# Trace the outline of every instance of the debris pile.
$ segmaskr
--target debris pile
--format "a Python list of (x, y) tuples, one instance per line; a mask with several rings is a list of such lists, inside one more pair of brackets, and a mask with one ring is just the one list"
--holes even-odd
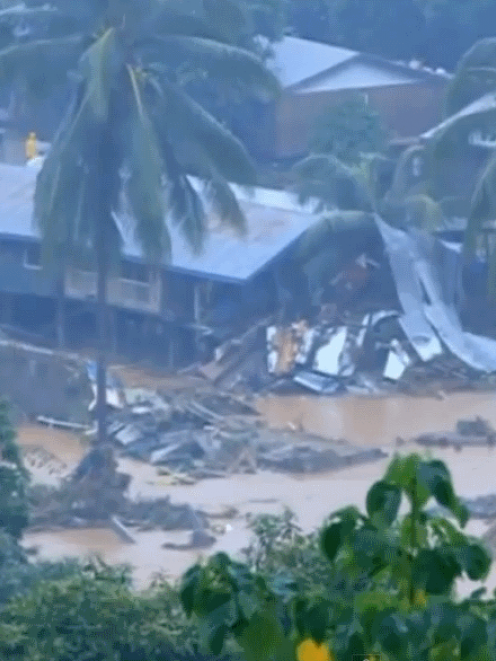
[(492, 447), (496, 445), (496, 432), (492, 426), (485, 420), (478, 417), (471, 419), (458, 421), (454, 432), (434, 432), (422, 434), (413, 441), (427, 447), (452, 447), (460, 451), (464, 447), (470, 447), (487, 446)]
[[(293, 316), (294, 323), (277, 324), (271, 321), (265, 325), (262, 351), (258, 340), (260, 328), (254, 329), (249, 342), (242, 338), (243, 360), (234, 363), (237, 372), (224, 387), (229, 388), (239, 385), (252, 390), (286, 390), (295, 388), (326, 395), (344, 392), (355, 394), (379, 394), (399, 390), (406, 393), (428, 395), (461, 389), (494, 387), (496, 383), (496, 341), (464, 331), (458, 317), (463, 296), (462, 279), (463, 260), (460, 246), (414, 230), (406, 232), (391, 227), (378, 218), (374, 219), (383, 254), (382, 265), (372, 261), (365, 253), (334, 278), (330, 277), (325, 296), (319, 296), (320, 313), (312, 314), (302, 308), (300, 318)], [(214, 362), (199, 371), (216, 384), (223, 371), (223, 357), (228, 348), (225, 344)], [(382, 286), (363, 289), (374, 271)], [(383, 288), (390, 293), (380, 302), (372, 296)]]
[(418, 336), (414, 345), (405, 331), (405, 324), (399, 312), (394, 310), (382, 310), (361, 316), (348, 314), (346, 321), (330, 324), (324, 321), (311, 328), (305, 321), (295, 323), (287, 328), (272, 326), (267, 329), (267, 370), (275, 379), (271, 389), (287, 389), (289, 383), (296, 384), (308, 391), (326, 395), (347, 392), (353, 394), (379, 394), (399, 390), (413, 394), (433, 394), (442, 390), (475, 387), (475, 372), (455, 357), (444, 353), (440, 342), (427, 338), (422, 342)]
[(203, 513), (195, 510), (189, 505), (173, 504), (168, 497), (148, 501), (142, 500), (135, 501), (128, 498), (126, 492), (130, 482), (130, 476), (118, 472), (113, 450), (111, 446), (95, 447), (86, 455), (68, 479), (63, 482), (60, 488), (37, 485), (31, 489), (31, 500), (33, 511), (32, 530), (42, 530), (58, 528), (79, 528), (98, 525), (110, 526), (125, 542), (133, 542), (133, 537), (127, 528), (136, 528), (140, 530), (160, 529), (165, 530), (184, 530), (203, 531), (207, 526), (207, 519)]
[(174, 398), (150, 390), (126, 390), (127, 409), (115, 413), (108, 433), (123, 454), (161, 467), (161, 473), (176, 478), (179, 483), (187, 484), (199, 479), (221, 477), (240, 472), (254, 473), (259, 469), (300, 472), (314, 472), (337, 469), (353, 463), (370, 461), (385, 455), (377, 450), (364, 450), (356, 448), (343, 441), (327, 441), (301, 432), (266, 429), (259, 419), (257, 412), (244, 402), (229, 395), (209, 392), (192, 395), (180, 394)]

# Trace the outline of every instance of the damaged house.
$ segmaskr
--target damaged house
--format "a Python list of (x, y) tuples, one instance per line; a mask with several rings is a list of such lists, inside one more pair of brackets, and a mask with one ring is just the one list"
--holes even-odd
[[(128, 353), (139, 358), (144, 350), (173, 367), (178, 367), (207, 352), (224, 339), (239, 332), (245, 326), (278, 310), (288, 289), (297, 290), (296, 276), (292, 279), (292, 269), (288, 263), (300, 237), (319, 220), (309, 207), (303, 208), (286, 192), (261, 189), (246, 190), (233, 186), (247, 219), (247, 235), (239, 236), (225, 226), (207, 208), (210, 226), (203, 253), (194, 256), (175, 226), (171, 226), (173, 259), (158, 272), (153, 272), (142, 260), (139, 248), (124, 222), (120, 223), (122, 230), (122, 263), (109, 282), (108, 297), (112, 312), (114, 352)], [(56, 313), (57, 281), (51, 271), (42, 266), (40, 241), (32, 218), (36, 168), (0, 165), (0, 288), (2, 323), (8, 326), (22, 326), (42, 335), (54, 335)], [(95, 330), (96, 275), (89, 265), (66, 268), (63, 280), (68, 339), (72, 346), (83, 346), (93, 337)], [(281, 280), (281, 274), (285, 270), (286, 285)], [(199, 190), (199, 181), (191, 181)]]

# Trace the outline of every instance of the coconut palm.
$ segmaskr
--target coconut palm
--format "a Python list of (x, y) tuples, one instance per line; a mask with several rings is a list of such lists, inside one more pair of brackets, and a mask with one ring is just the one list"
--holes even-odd
[[(461, 159), (467, 151), (471, 134), (478, 134), (481, 139), (481, 147), (487, 148), (487, 159), (477, 176), (468, 206), (468, 223), (465, 235), (465, 257), (470, 257), (474, 252), (486, 230), (485, 225), (496, 218), (496, 152), (495, 148), (496, 124), (496, 38), (488, 38), (479, 41), (462, 57), (449, 87), (445, 107), (446, 119), (432, 135), (429, 146), (430, 158), (434, 168), (442, 168), (447, 155)], [(489, 271), (488, 288), (491, 295), (496, 294), (496, 251), (488, 244), (489, 262)], [(490, 136), (484, 145), (485, 136)]]
[(204, 209), (186, 174), (201, 176), (207, 194), (223, 219), (243, 230), (245, 220), (227, 180), (251, 186), (255, 181), (255, 171), (242, 144), (186, 93), (181, 85), (197, 77), (209, 77), (213, 83), (240, 80), (254, 92), (265, 98), (277, 89), (275, 80), (256, 56), (229, 44), (211, 22), (212, 10), (229, 0), (78, 0), (57, 0), (46, 21), (58, 36), (30, 40), (0, 52), (0, 65), (13, 70), (28, 57), (38, 57), (39, 66), (48, 66), (54, 53), (70, 62), (77, 56), (79, 64), (72, 78), (72, 101), (39, 174), (35, 194), (35, 216), (41, 230), (45, 255), (55, 260), (80, 253), (93, 257), (97, 273), (97, 320), (99, 339), (97, 382), (98, 441), (105, 442), (107, 311), (107, 278), (113, 261), (120, 255), (123, 216), (132, 219), (134, 233), (149, 263), (156, 266), (171, 250), (167, 222), (177, 222), (194, 250), (200, 251), (206, 228)]
[[(295, 165), (294, 170), (298, 178), (296, 189), (302, 203), (314, 198), (320, 202), (320, 211), (334, 211), (332, 218), (335, 225), (340, 217), (343, 222), (354, 223), (360, 226), (374, 215), (379, 215), (389, 222), (398, 225), (415, 226), (431, 231), (441, 225), (443, 218), (441, 206), (431, 197), (424, 181), (412, 182), (408, 173), (411, 169), (412, 160), (419, 153), (411, 149), (401, 158), (395, 168), (391, 160), (381, 154), (363, 154), (358, 164), (346, 164), (331, 154), (310, 155)], [(392, 170), (394, 170), (391, 186), (389, 184)]]

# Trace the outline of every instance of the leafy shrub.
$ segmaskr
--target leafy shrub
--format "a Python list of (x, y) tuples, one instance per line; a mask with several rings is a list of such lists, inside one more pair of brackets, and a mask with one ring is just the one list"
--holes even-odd
[[(377, 654), (389, 661), (446, 661), (456, 658), (462, 661), (484, 661), (496, 656), (496, 599), (483, 603), (480, 593), (474, 593), (469, 600), (457, 601), (453, 595), (457, 578), (465, 576), (474, 581), (486, 577), (492, 560), (483, 545), (462, 532), (469, 516), (454, 492), (450, 475), (443, 462), (423, 459), (414, 454), (392, 460), (383, 479), (373, 484), (367, 495), (365, 514), (351, 506), (335, 512), (326, 523), (320, 537), (321, 548), (329, 564), (328, 580), (300, 560), (298, 533), (289, 514), (279, 522), (265, 518), (255, 525), (259, 540), (248, 552), (248, 564), (234, 561), (222, 552), (205, 563), (193, 566), (182, 579), (181, 598), (186, 613), (199, 621), (203, 640), (213, 654), (221, 653), (226, 641), (235, 641), (249, 661), (276, 659), (313, 661), (336, 658), (340, 661)], [(450, 514), (441, 518), (426, 508), (432, 498)], [(276, 557), (290, 564), (296, 559), (294, 571), (278, 572)], [(404, 499), (410, 505), (406, 516), (398, 516)], [(302, 589), (302, 577), (308, 582)]]

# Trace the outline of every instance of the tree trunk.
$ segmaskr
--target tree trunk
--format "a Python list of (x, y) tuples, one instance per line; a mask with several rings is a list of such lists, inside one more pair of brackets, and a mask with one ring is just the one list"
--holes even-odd
[(59, 349), (64, 349), (66, 344), (65, 339), (65, 272), (62, 268), (62, 273), (57, 277), (56, 290), (56, 325), (57, 345)]
[(105, 223), (102, 219), (98, 227), (98, 234), (96, 248), (97, 278), (97, 321), (98, 343), (97, 372), (97, 403), (96, 408), (97, 430), (98, 428), (97, 437), (98, 443), (102, 445), (106, 443), (106, 426), (107, 404), (106, 390), (107, 378), (107, 341), (108, 337), (107, 330), (107, 286), (108, 264), (106, 245)]

